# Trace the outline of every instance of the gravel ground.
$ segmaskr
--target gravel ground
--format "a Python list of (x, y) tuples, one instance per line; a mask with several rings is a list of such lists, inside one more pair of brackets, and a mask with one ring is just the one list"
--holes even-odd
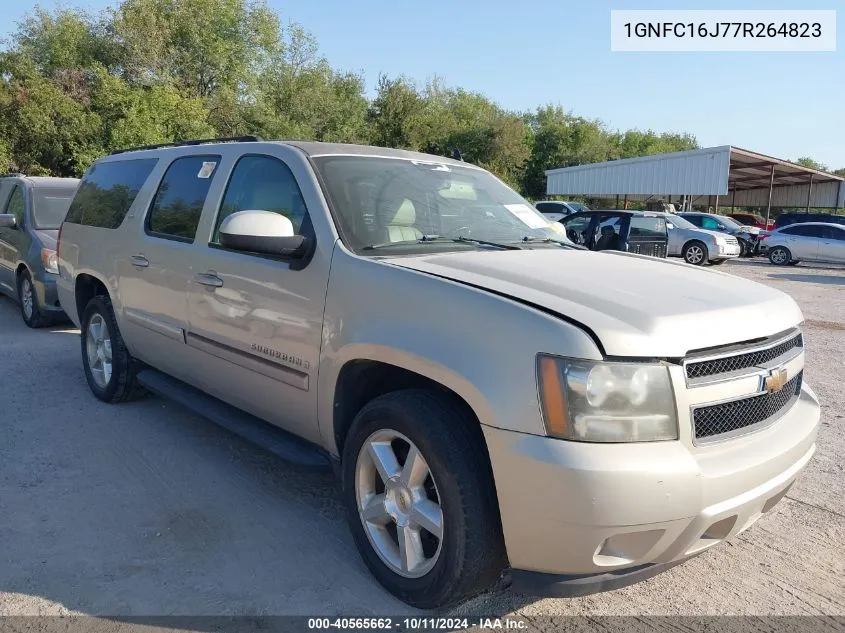
[[(318, 614), (403, 614), (410, 610), (381, 589), (366, 571), (351, 542), (331, 476), (300, 472), (224, 431), (157, 398), (119, 406), (103, 405), (90, 394), (81, 370), (78, 331), (62, 328), (34, 331), (23, 326), (14, 303), (0, 297), (0, 523), (0, 615), (89, 614), (119, 616)], [(845, 365), (845, 269), (805, 266), (778, 268), (757, 260), (728, 263), (718, 270), (751, 278), (789, 292), (801, 306), (806, 317), (807, 379), (822, 401), (822, 423), (816, 455), (784, 501), (751, 529), (679, 567), (640, 584), (612, 592), (576, 599), (534, 599), (497, 589), (461, 606), (456, 612), (490, 615), (719, 615), (845, 615), (845, 478), (842, 456), (845, 445), (845, 400), (841, 379)]]

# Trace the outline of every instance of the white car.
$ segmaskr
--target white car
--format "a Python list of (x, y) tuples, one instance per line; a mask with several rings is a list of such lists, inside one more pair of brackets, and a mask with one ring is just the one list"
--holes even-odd
[(539, 211), (551, 222), (558, 222), (566, 216), (583, 211), (587, 211), (592, 210), (585, 204), (569, 201), (540, 201), (535, 203), (535, 208)]
[(810, 222), (789, 225), (771, 232), (768, 236), (763, 237), (770, 262), (777, 265), (796, 264), (800, 261), (812, 261), (836, 263), (845, 263), (845, 226), (829, 223)]

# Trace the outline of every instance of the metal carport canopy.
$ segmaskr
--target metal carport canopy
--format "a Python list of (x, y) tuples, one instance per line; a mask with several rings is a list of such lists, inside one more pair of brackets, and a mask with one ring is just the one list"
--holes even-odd
[(732, 146), (714, 147), (546, 170), (548, 195), (627, 196), (631, 200), (674, 195), (727, 197), (715, 201), (733, 205), (753, 207), (800, 207), (839, 208), (845, 204), (845, 178)]

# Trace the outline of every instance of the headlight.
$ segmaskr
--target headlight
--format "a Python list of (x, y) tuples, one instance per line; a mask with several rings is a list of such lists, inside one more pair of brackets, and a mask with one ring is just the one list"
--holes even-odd
[(56, 251), (50, 249), (42, 248), (41, 251), (41, 256), (42, 264), (46, 272), (54, 274), (58, 274), (59, 273), (57, 257)]
[(635, 442), (673, 440), (678, 438), (678, 426), (675, 405), (668, 368), (661, 364), (620, 363), (568, 359), (540, 354), (538, 358), (539, 393), (546, 430), (549, 435), (563, 439), (588, 442)]

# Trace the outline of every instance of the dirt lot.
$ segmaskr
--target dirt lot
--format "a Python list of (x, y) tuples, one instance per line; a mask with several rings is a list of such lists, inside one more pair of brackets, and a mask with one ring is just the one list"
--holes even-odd
[[(0, 300), (0, 615), (69, 614), (137, 615), (400, 614), (410, 610), (379, 588), (361, 563), (346, 527), (331, 476), (302, 473), (218, 428), (154, 397), (120, 407), (102, 404), (90, 394), (81, 370), (78, 332), (61, 328), (33, 332), (23, 325), (11, 300)], [(728, 263), (718, 270), (752, 278), (789, 292), (800, 304), (806, 317), (807, 379), (822, 400), (823, 418), (816, 457), (779, 507), (738, 538), (649, 581), (614, 592), (570, 600), (535, 600), (501, 589), (462, 606), (458, 611), (489, 615), (600, 614), (845, 614), (845, 394), (841, 383), (845, 364), (845, 269), (803, 266), (776, 268), (761, 260)]]

